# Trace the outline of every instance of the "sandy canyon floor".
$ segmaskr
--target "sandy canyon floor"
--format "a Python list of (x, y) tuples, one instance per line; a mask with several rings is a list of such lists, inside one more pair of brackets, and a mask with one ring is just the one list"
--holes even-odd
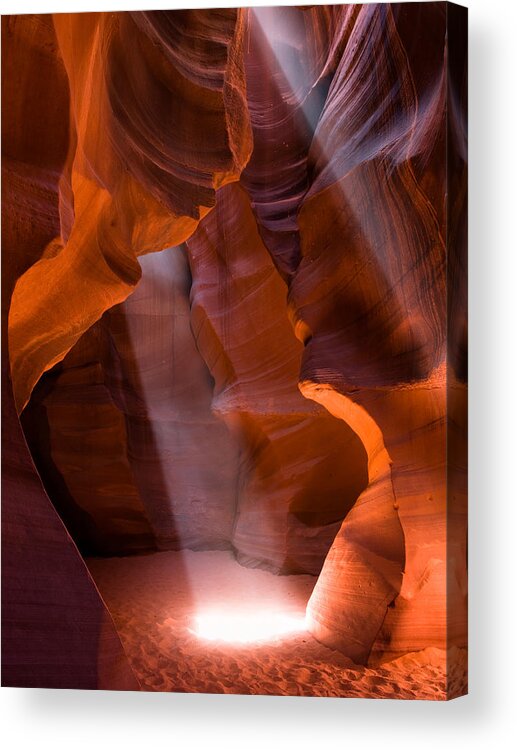
[[(312, 576), (277, 576), (262, 570), (245, 568), (237, 563), (230, 552), (204, 552), (182, 551), (157, 553), (145, 556), (88, 560), (88, 566), (112, 614), (126, 652), (143, 689), (152, 691), (385, 698), (443, 700), (445, 696), (445, 652), (430, 648), (371, 668), (353, 665), (343, 654), (319, 644), (306, 630), (298, 630), (248, 644), (201, 638), (196, 631), (199, 617), (217, 612), (237, 618), (253, 613), (278, 613), (302, 622), (306, 605), (316, 581)], [(463, 654), (457, 654), (451, 685), (453, 692), (461, 692)]]

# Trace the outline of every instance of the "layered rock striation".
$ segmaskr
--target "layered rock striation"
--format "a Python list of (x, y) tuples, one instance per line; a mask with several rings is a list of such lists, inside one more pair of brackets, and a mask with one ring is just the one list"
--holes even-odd
[[(313, 635), (361, 664), (382, 654), (466, 645), (466, 55), (463, 10), (445, 3), (95, 14), (13, 18), (3, 24), (11, 60), (20, 60), (21, 86), (13, 86), (14, 67), (6, 68), (4, 160), (8, 187), (2, 203), (16, 217), (7, 244), (13, 290), (9, 313), (9, 354), (15, 400), (37, 466), (51, 499), (83, 554), (131, 554), (154, 549), (232, 549), (240, 563), (284, 573), (320, 574), (306, 611)], [(38, 114), (26, 136), (21, 135), (31, 114)]]
[[(55, 510), (36, 470), (23, 435), (14, 402), (7, 348), (7, 314), (16, 279), (38, 260), (45, 247), (59, 232), (57, 189), (67, 133), (67, 102), (66, 79), (59, 58), (51, 18), (44, 16), (26, 16), (19, 18), (2, 19), (3, 86), (2, 98), (2, 441), (2, 686), (26, 687), (139, 690), (139, 683), (128, 662), (110, 614), (101, 598), (73, 540)], [(48, 93), (43, 101), (41, 91)]]

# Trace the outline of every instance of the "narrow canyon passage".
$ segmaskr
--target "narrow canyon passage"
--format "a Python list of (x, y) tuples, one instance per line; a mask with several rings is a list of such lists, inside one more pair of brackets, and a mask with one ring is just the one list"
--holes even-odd
[[(266, 571), (241, 567), (229, 551), (163, 552), (137, 557), (87, 560), (89, 569), (112, 615), (131, 665), (144, 689), (152, 691), (359, 697), (442, 700), (445, 687), (445, 652), (432, 648), (374, 666), (364, 667), (352, 664), (343, 654), (317, 642), (303, 626), (306, 605), (317, 577), (304, 575), (276, 576)], [(228, 620), (223, 623), (233, 641), (212, 640), (196, 634), (196, 629), (214, 612), (226, 615)], [(449, 678), (453, 690), (465, 689), (466, 654), (457, 652)], [(258, 635), (263, 614), (271, 624), (280, 613), (289, 619), (286, 627), (294, 630), (281, 635)], [(245, 635), (231, 630), (228, 623), (257, 622), (260, 626), (249, 634), (250, 643), (239, 643), (238, 638)]]
[[(13, 17), (2, 27), (13, 65), (8, 87), (9, 119), (3, 166), (9, 184), (4, 352), (5, 396), (18, 441), (11, 452), (9, 634), (15, 656), (27, 649), (18, 611), (42, 634), (57, 643), (51, 685), (136, 688), (165, 690), (446, 699), (466, 692), (466, 265), (463, 260), (466, 237), (465, 73), (462, 47), (450, 58), (448, 44), (461, 19), (440, 4), (389, 4), (104, 13)], [(11, 684), (46, 684), (46, 659), (36, 647), (31, 667), (13, 660)], [(81, 633), (87, 633), (92, 651), (76, 660)], [(65, 676), (60, 662), (73, 663)], [(48, 600), (45, 612), (33, 605)]]

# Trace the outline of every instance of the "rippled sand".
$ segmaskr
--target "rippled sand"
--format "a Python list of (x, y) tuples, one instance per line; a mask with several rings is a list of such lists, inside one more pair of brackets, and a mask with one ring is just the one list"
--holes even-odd
[[(340, 653), (322, 645), (304, 630), (265, 641), (243, 644), (206, 640), (195, 635), (196, 616), (216, 610), (229, 612), (273, 611), (295, 617), (303, 617), (306, 604), (316, 580), (313, 576), (276, 576), (263, 570), (244, 568), (236, 562), (230, 552), (202, 552), (183, 551), (158, 553), (146, 556), (88, 560), (89, 568), (112, 614), (126, 652), (143, 689), (153, 691), (387, 698), (445, 700), (445, 652), (433, 648), (404, 656), (376, 667), (361, 667), (353, 664)], [(456, 695), (466, 692), (465, 652), (455, 651), (449, 692)]]

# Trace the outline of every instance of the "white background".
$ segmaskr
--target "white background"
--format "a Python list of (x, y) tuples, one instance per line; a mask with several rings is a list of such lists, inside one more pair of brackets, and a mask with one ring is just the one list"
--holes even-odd
[[(515, 225), (517, 214), (516, 168), (517, 132), (516, 114), (517, 68), (515, 57), (516, 3), (512, 0), (470, 0), (470, 125), (469, 129), (470, 193), (470, 696), (448, 703), (435, 703), (337, 699), (252, 697), (3, 689), (0, 694), (2, 740), (9, 750), (75, 748), (203, 748), (264, 748), (268, 750), (336, 747), (397, 749), (502, 748), (517, 747), (516, 710), (516, 583), (517, 529), (515, 474), (517, 462), (515, 375), (516, 371), (517, 283)], [(218, 6), (214, 3), (128, 0), (67, 0), (10, 0), (1, 3), (2, 13)], [(219, 2), (230, 7), (242, 2)]]

